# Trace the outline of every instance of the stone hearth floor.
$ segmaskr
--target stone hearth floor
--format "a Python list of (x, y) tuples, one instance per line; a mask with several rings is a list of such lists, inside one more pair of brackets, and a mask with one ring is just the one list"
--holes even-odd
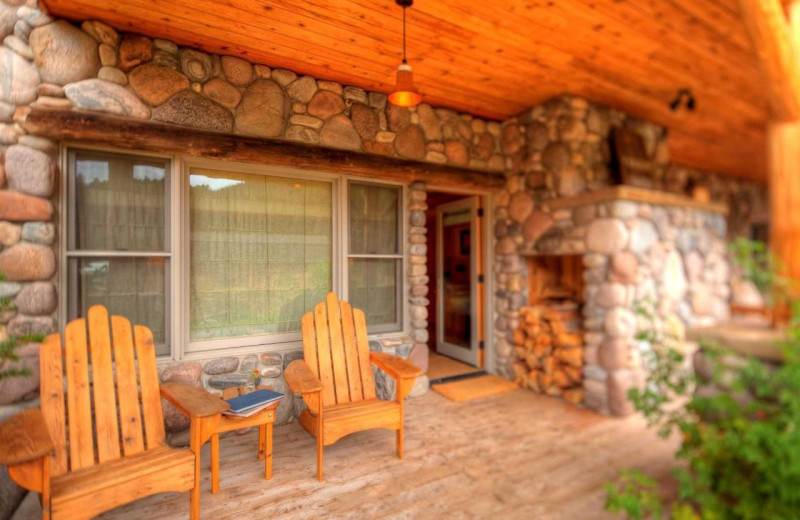
[[(620, 469), (637, 465), (659, 479), (669, 474), (675, 442), (660, 440), (638, 417), (610, 418), (570, 407), (557, 400), (519, 389), (511, 394), (456, 404), (433, 392), (406, 403), (406, 453), (403, 462), (394, 457), (394, 434), (383, 429), (359, 433), (345, 438), (325, 450), (325, 482), (316, 481), (314, 441), (296, 422), (274, 429), (274, 475), (271, 481), (263, 480), (263, 464), (256, 459), (256, 433), (229, 436), (221, 441), (221, 492), (211, 495), (208, 445), (204, 448), (201, 491), (201, 519), (240, 519), (261, 518), (296, 519), (344, 518), (381, 519), (499, 518), (584, 520), (617, 518), (602, 511), (605, 495), (602, 484), (616, 478)], [(188, 494), (157, 494), (101, 516), (102, 520), (181, 519), (188, 518)]]

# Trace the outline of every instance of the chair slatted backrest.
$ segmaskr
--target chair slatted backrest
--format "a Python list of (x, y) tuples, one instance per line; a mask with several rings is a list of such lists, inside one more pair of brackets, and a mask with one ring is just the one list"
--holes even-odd
[(369, 347), (365, 315), (360, 309), (353, 309), (348, 302), (339, 301), (335, 293), (328, 293), (326, 301), (316, 304), (313, 312), (308, 312), (301, 317), (304, 359), (306, 363), (323, 384), (323, 405), (343, 404), (375, 398), (375, 387), (369, 355)]
[(163, 445), (165, 437), (154, 341), (151, 330), (142, 326), (132, 327), (128, 319), (118, 316), (110, 316), (103, 306), (92, 306), (87, 317), (74, 320), (65, 328), (63, 348), (60, 334), (50, 335), (40, 347), (41, 408), (56, 448), (52, 461), (51, 472), (55, 476), (139, 453)]

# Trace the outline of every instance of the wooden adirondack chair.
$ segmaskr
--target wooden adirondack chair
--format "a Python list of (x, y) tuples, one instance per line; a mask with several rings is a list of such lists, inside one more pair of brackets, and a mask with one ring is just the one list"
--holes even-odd
[[(329, 293), (325, 302), (318, 303), (313, 311), (305, 314), (301, 321), (304, 359), (292, 362), (286, 369), (284, 376), (292, 392), (301, 394), (308, 407), (301, 414), (299, 420), (303, 427), (317, 439), (317, 478), (322, 481), (323, 467), (323, 447), (334, 443), (343, 436), (363, 430), (381, 428), (396, 430), (398, 459), (403, 457), (403, 402), (421, 369), (401, 358), (380, 352), (369, 352), (365, 315), (361, 310), (352, 308), (348, 302), (339, 302), (335, 293)], [(377, 400), (371, 362), (396, 379), (397, 401)]]
[(105, 307), (95, 306), (88, 311), (88, 319), (77, 319), (66, 325), (64, 349), (59, 334), (49, 335), (40, 348), (40, 385), (41, 409), (27, 410), (0, 424), (0, 464), (7, 465), (10, 477), (24, 488), (41, 494), (43, 518), (79, 520), (92, 518), (103, 512), (142, 497), (162, 492), (190, 490), (190, 519), (197, 520), (199, 513), (199, 451), (204, 427), (192, 432), (192, 449), (173, 449), (166, 445), (161, 399), (161, 393), (180, 400), (199, 417), (214, 417), (227, 408), (227, 403), (201, 389), (172, 383), (160, 393), (153, 337), (150, 329), (138, 325), (132, 328), (128, 320), (119, 316), (108, 317)]

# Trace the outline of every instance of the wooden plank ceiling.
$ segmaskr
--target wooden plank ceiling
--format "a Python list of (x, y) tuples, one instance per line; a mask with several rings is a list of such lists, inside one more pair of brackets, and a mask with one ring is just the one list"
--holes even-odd
[[(493, 1), (417, 0), (408, 13), (408, 55), (426, 102), (502, 121), (563, 92), (579, 95), (669, 127), (673, 162), (747, 178), (765, 180), (766, 172), (765, 130), (770, 110), (759, 65), (735, 0), (497, 0)], [(100, 19), (119, 29), (164, 38), (212, 52), (242, 56), (252, 61), (383, 92), (390, 92), (401, 53), (401, 11), (392, 0), (123, 0), (108, 2), (94, 0), (43, 0), (52, 14), (77, 20)], [(692, 88), (698, 103), (696, 112), (672, 112), (667, 105), (680, 88)]]

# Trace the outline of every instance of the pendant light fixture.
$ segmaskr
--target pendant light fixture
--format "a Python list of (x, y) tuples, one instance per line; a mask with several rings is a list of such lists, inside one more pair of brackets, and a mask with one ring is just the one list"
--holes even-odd
[(421, 101), (421, 96), (414, 86), (413, 81), (413, 74), (411, 66), (407, 64), (406, 55), (406, 8), (413, 5), (413, 0), (395, 0), (397, 4), (403, 9), (403, 57), (402, 62), (397, 69), (397, 78), (395, 88), (388, 97), (389, 102), (395, 105), (403, 107), (412, 107), (418, 105)]

